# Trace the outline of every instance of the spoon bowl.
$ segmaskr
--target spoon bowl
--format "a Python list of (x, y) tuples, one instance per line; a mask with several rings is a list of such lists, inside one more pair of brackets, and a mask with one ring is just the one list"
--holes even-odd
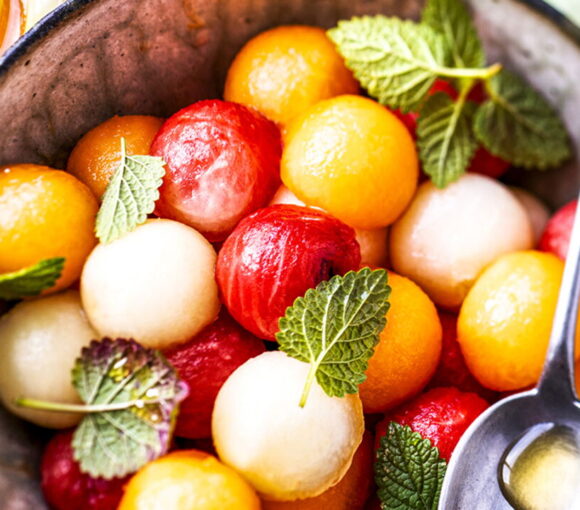
[(542, 423), (555, 423), (569, 426), (574, 429), (580, 429), (580, 405), (576, 402), (564, 402), (548, 399), (542, 396), (537, 388), (505, 398), (488, 409), (474, 422), (457, 445), (450, 462), (445, 479), (439, 506), (439, 510), (511, 510), (512, 506), (507, 501), (502, 493), (498, 477), (498, 469), (504, 454), (515, 440), (535, 425)]

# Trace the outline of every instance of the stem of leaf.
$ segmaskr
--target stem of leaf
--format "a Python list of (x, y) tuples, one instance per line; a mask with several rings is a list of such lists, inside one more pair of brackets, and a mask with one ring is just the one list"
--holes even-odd
[(473, 88), (475, 84), (475, 80), (468, 80), (461, 89), (460, 94), (457, 100), (457, 104), (458, 102), (462, 108), (464, 104), (467, 100), (467, 98), (469, 94)]
[(138, 404), (135, 401), (112, 404), (92, 405), (55, 403), (26, 398), (16, 399), (14, 403), (18, 406), (39, 410), (58, 412), (77, 413), (86, 414), (125, 410)]
[(478, 68), (453, 68), (443, 67), (437, 70), (438, 75), (452, 78), (473, 78), (487, 80), (500, 72), (502, 68), (501, 64), (496, 63), (489, 67), (480, 69)]
[(299, 405), (302, 409), (305, 407), (307, 399), (313, 384), (315, 380), (317, 369), (318, 371), (318, 363), (311, 363), (309, 369), (309, 370), (305, 384), (300, 401)]

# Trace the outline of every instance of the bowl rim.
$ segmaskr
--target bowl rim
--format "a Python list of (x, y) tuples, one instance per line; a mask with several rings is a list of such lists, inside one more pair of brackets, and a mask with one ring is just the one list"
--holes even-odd
[[(18, 60), (25, 56), (33, 46), (79, 11), (98, 0), (67, 0), (48, 13), (6, 50), (0, 58), (0, 78), (2, 78)], [(552, 22), (580, 46), (580, 27), (554, 7), (550, 5), (544, 0), (517, 0), (536, 11)]]

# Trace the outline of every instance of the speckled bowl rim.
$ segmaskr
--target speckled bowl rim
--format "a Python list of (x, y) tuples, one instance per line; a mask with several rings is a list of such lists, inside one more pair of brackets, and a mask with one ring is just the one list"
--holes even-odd
[[(0, 58), (0, 79), (16, 61), (25, 56), (34, 45), (42, 40), (45, 36), (83, 8), (99, 0), (67, 0), (48, 14), (38, 23), (15, 42)], [(527, 5), (547, 18), (557, 26), (580, 46), (580, 27), (574, 23), (562, 13), (542, 0), (517, 0)]]

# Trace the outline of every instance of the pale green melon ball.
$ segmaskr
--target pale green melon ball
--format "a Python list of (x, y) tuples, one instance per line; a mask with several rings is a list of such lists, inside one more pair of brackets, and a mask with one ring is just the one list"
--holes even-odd
[(42, 411), (14, 406), (14, 400), (23, 397), (52, 402), (71, 404), (81, 403), (78, 394), (71, 383), (71, 371), (83, 347), (99, 337), (89, 323), (82, 308), (78, 292), (73, 291), (66, 292), (19, 303), (9, 312), (0, 319), (0, 397), (8, 409), (15, 414), (38, 425), (51, 428), (69, 428), (77, 423), (83, 415)]
[(241, 473), (266, 499), (291, 500), (317, 496), (340, 481), (350, 466), (354, 454), (362, 439), (365, 425), (359, 395), (349, 395), (343, 398), (329, 397), (317, 383), (313, 385), (304, 408), (298, 406), (310, 366), (280, 352), (268, 352), (246, 362), (233, 373), (222, 387), (217, 398), (212, 419), (212, 430), (215, 447), (222, 461)]
[(112, 243), (98, 245), (88, 257), (81, 278), (81, 291), (83, 304), (91, 323), (102, 336), (131, 338), (149, 348), (165, 349), (173, 345), (186, 342), (216, 318), (220, 306), (215, 275), (216, 253), (212, 246), (202, 235), (192, 228), (172, 220), (158, 219), (149, 221)]

